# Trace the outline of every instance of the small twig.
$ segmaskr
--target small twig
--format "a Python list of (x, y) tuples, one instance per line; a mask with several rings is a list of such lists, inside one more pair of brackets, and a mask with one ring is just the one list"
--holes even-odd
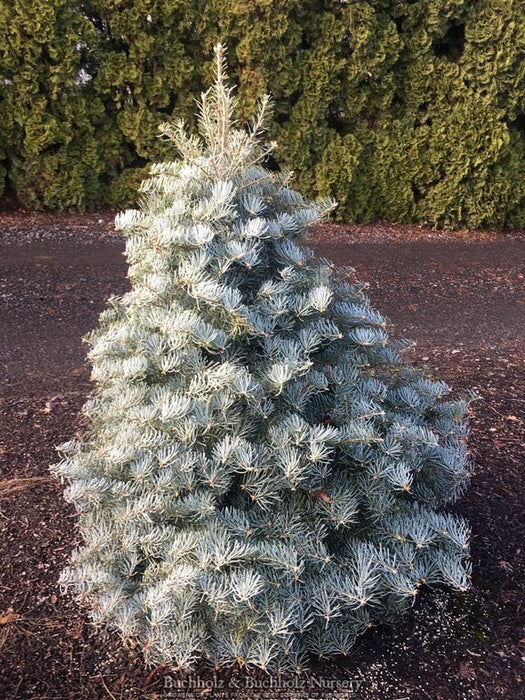
[(146, 689), (150, 684), (152, 679), (157, 672), (162, 669), (166, 667), (166, 665), (164, 664), (160, 664), (151, 670), (144, 681), (143, 685), (143, 689)]
[(0, 481), (0, 499), (8, 498), (15, 493), (26, 490), (42, 483), (50, 483), (54, 480), (50, 477), (29, 477), (27, 478), (16, 478)]
[(111, 699), (113, 700), (117, 700), (117, 699), (109, 689), (104, 680), (101, 674), (99, 674), (100, 679), (105, 689), (108, 693)]

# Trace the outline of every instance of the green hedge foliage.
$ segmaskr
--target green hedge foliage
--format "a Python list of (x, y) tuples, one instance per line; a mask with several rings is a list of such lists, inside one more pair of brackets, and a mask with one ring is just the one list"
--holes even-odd
[(103, 198), (102, 178), (107, 166), (107, 155), (99, 138), (100, 131), (104, 129), (104, 104), (89, 85), (82, 86), (84, 71), (89, 70), (89, 49), (97, 40), (94, 26), (70, 0), (11, 0), (5, 2), (0, 2), (0, 25), (4, 28), (0, 35), (0, 156), (12, 187), (21, 203), (28, 208), (48, 208), (81, 207)]
[(284, 168), (295, 170), (298, 188), (310, 197), (331, 195), (339, 201), (338, 217), (346, 222), (382, 219), (450, 227), (525, 227), (525, 7), (522, 0), (281, 0), (92, 0), (0, 0), (0, 76), (0, 183), (5, 178), (23, 205), (32, 208), (84, 208), (99, 204), (123, 205), (131, 201), (147, 162), (165, 157), (165, 144), (153, 135), (157, 124), (182, 117), (192, 122), (195, 98), (211, 77), (212, 47), (219, 39), (229, 47), (229, 61), (239, 90), (241, 117), (248, 119), (254, 109), (253, 95), (268, 91), (274, 96), (274, 113), (269, 137), (278, 141), (277, 159)]

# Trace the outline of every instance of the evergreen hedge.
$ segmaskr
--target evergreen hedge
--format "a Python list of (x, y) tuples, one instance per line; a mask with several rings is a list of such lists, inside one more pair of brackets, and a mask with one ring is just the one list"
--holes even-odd
[(85, 207), (100, 204), (121, 205), (130, 201), (148, 161), (166, 158), (165, 145), (154, 136), (157, 123), (178, 118), (192, 119), (194, 97), (211, 79), (211, 47), (219, 39), (229, 46), (233, 80), (239, 85), (240, 115), (249, 116), (254, 94), (269, 91), (276, 102), (270, 136), (281, 145), (276, 157), (284, 168), (294, 167), (299, 188), (308, 196), (334, 196), (340, 203), (337, 216), (346, 221), (392, 220), (454, 227), (525, 226), (525, 180), (522, 175), (525, 150), (525, 9), (521, 0), (349, 0), (345, 2), (310, 0), (140, 0), (69, 2), (62, 0), (0, 0), (0, 20), (6, 29), (0, 36), (0, 179), (6, 179), (24, 207), (47, 208)]

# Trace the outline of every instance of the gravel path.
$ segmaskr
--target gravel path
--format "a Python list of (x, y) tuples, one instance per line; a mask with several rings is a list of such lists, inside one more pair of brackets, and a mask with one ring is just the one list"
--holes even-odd
[[(525, 331), (525, 306), (523, 302), (523, 265), (525, 245), (522, 240), (489, 242), (411, 242), (355, 243), (351, 245), (311, 242), (316, 253), (339, 264), (354, 266), (359, 278), (368, 281), (373, 302), (394, 324), (393, 333), (412, 339), (429, 352), (436, 347), (445, 348), (450, 352), (476, 347), (522, 350)], [(122, 293), (127, 287), (123, 243), (119, 240), (75, 243), (67, 238), (62, 241), (47, 240), (18, 244), (0, 243), (0, 316), (3, 320), (3, 332), (0, 338), (0, 355), (3, 369), (0, 388), (5, 394), (33, 378), (40, 388), (57, 393), (64, 383), (86, 375), (83, 368), (86, 348), (81, 344), (81, 337), (94, 326), (108, 296)]]

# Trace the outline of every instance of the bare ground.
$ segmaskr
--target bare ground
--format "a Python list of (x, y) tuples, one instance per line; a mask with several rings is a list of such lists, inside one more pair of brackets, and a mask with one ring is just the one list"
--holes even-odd
[[(93, 628), (72, 600), (58, 591), (57, 579), (75, 543), (74, 514), (62, 498), (60, 486), (48, 477), (48, 467), (55, 459), (54, 448), (79, 429), (79, 412), (90, 386), (82, 335), (95, 325), (108, 295), (127, 289), (121, 241), (113, 232), (109, 213), (86, 216), (0, 215), (0, 301), (1, 333), (0, 419), (0, 698), (65, 699), (203, 697), (311, 698), (413, 699), (514, 698), (524, 697), (525, 620), (522, 595), (524, 562), (523, 413), (525, 311), (523, 303), (523, 236), (517, 232), (504, 236), (488, 232), (450, 234), (384, 224), (373, 227), (325, 227), (317, 231), (310, 243), (319, 255), (356, 268), (358, 276), (370, 283), (370, 294), (376, 306), (392, 320), (394, 334), (418, 341), (409, 361), (424, 366), (458, 390), (475, 389), (482, 397), (474, 406), (470, 446), (478, 467), (470, 489), (455, 508), (472, 522), (473, 590), (465, 596), (426, 592), (397, 626), (372, 629), (359, 641), (351, 657), (319, 662), (308, 678), (296, 682), (295, 690), (273, 689), (261, 673), (249, 677), (241, 670), (222, 673), (212, 687), (176, 690), (169, 687), (182, 678), (166, 669), (146, 669), (138, 650), (124, 647), (115, 635)], [(201, 685), (213, 685), (211, 674), (201, 668)], [(200, 681), (185, 678), (186, 686)]]

